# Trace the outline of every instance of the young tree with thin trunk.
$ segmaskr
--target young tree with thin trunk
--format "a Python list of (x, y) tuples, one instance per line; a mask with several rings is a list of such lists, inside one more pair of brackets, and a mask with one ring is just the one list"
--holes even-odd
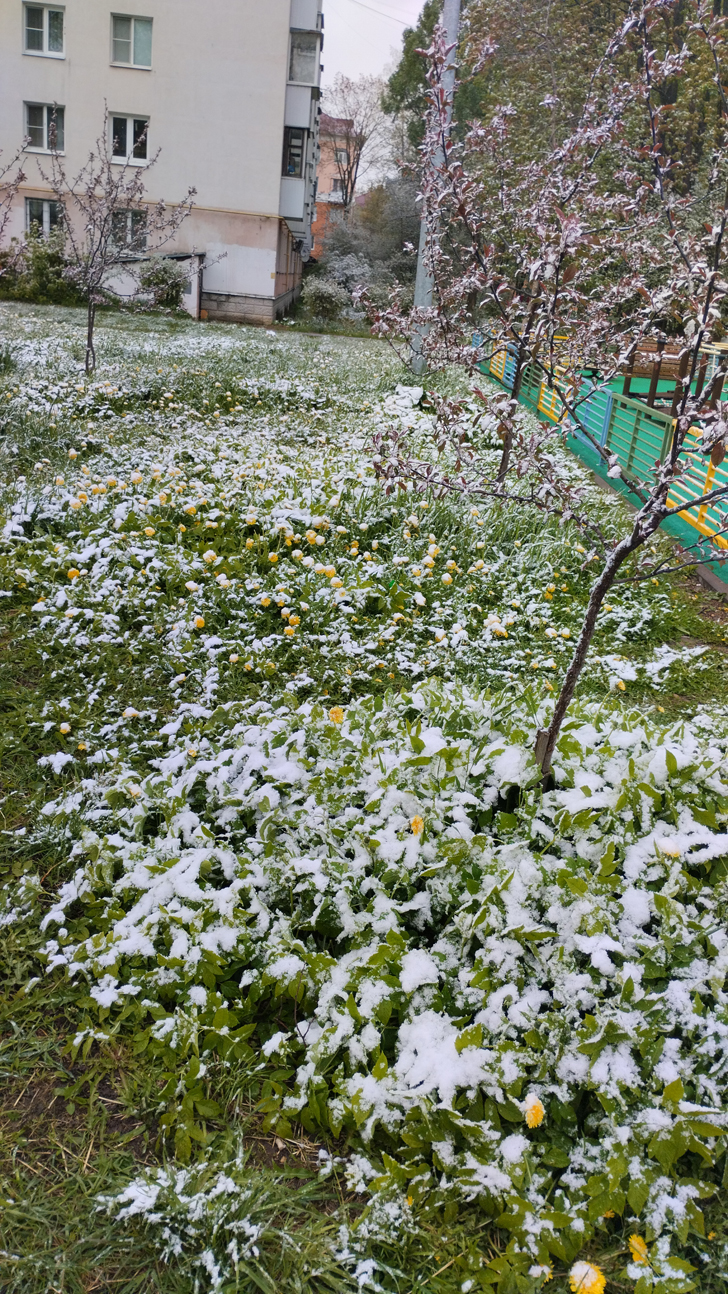
[(155, 203), (146, 200), (146, 175), (159, 158), (159, 151), (146, 161), (147, 143), (145, 134), (136, 139), (131, 156), (115, 157), (108, 113), (105, 109), (103, 128), (86, 162), (75, 177), (68, 176), (63, 158), (56, 149), (52, 150), (50, 172), (38, 167), (61, 207), (68, 262), (67, 276), (87, 300), (86, 373), (92, 372), (96, 364), (94, 333), (97, 308), (114, 293), (113, 276), (123, 271), (133, 274), (134, 259), (156, 253), (172, 239), (191, 210), (196, 190), (191, 187), (179, 205), (168, 207), (163, 200)]
[[(486, 122), (474, 123), (462, 143), (448, 135), (443, 75), (449, 53), (440, 28), (429, 51), (430, 109), (423, 148), (423, 203), (429, 230), (428, 258), (436, 289), (433, 308), (404, 315), (396, 299), (376, 317), (376, 330), (399, 346), (418, 338), (431, 366), (462, 365), (474, 374), (496, 354), (508, 353), (514, 364), (513, 394), (483, 394), (481, 419), (496, 428), (503, 444), (499, 462), (492, 467), (451, 403), (438, 423), (439, 447), (454, 450), (455, 466), (449, 474), (412, 459), (401, 436), (379, 439), (376, 467), (391, 485), (406, 481), (539, 509), (581, 526), (591, 542), (587, 561), (601, 561), (578, 640), (548, 727), (539, 733), (535, 755), (544, 775), (549, 773), (561, 728), (586, 661), (602, 607), (615, 581), (654, 573), (637, 557), (667, 518), (728, 497), (728, 484), (706, 491), (690, 482), (686, 449), (719, 463), (728, 446), (728, 406), (720, 403), (723, 367), (704, 383), (704, 348), (723, 334), (721, 306), (727, 302), (728, 128), (726, 21), (715, 13), (712, 0), (632, 0), (593, 76), (579, 123), (565, 141), (545, 154), (519, 162), (509, 146), (509, 123), (515, 109), (505, 105)], [(679, 375), (672, 435), (665, 457), (644, 480), (626, 470), (591, 432), (583, 411), (586, 400), (626, 368), (640, 344), (664, 345), (671, 325), (679, 327)], [(703, 184), (684, 193), (678, 159), (669, 155), (665, 143), (674, 93), (664, 93), (687, 76), (697, 56), (712, 60), (717, 127)], [(626, 534), (610, 542), (589, 522), (580, 498), (550, 450), (550, 440), (577, 428), (602, 458), (611, 478), (621, 477), (636, 512)], [(527, 368), (552, 391), (564, 410), (563, 426), (532, 433), (518, 405), (519, 387)], [(722, 558), (720, 550), (701, 539), (685, 564)], [(677, 49), (673, 38), (678, 8), (684, 39)], [(484, 42), (482, 64), (494, 55), (492, 43)]]
[[(19, 189), (26, 177), (20, 164), (21, 150), (19, 150), (9, 162), (4, 165), (0, 157), (0, 248), (2, 248), (5, 232), (7, 228)], [(11, 243), (10, 253), (0, 257), (0, 277), (12, 267), (15, 258), (12, 251), (14, 243)]]

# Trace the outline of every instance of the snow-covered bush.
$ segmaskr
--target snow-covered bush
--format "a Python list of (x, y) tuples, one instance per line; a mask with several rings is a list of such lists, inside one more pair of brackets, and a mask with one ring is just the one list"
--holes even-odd
[(340, 319), (344, 310), (351, 305), (351, 299), (347, 291), (334, 280), (319, 276), (310, 276), (304, 283), (301, 295), (301, 302), (306, 313), (317, 319), (334, 322)]

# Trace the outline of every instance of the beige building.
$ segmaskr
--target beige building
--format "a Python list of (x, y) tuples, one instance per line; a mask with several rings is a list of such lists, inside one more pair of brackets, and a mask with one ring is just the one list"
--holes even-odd
[(64, 4), (0, 0), (0, 148), (6, 161), (25, 140), (25, 178), (7, 234), (21, 235), (33, 219), (48, 230), (57, 219), (52, 195), (38, 168), (47, 163), (54, 140), (70, 176), (80, 171), (101, 129), (107, 104), (109, 144), (118, 160), (142, 167), (160, 150), (148, 181), (148, 199), (175, 203), (193, 185), (197, 190), (194, 208), (168, 251), (203, 258), (198, 307), (212, 319), (269, 322), (281, 315), (298, 293), (303, 263), (310, 251), (318, 139), (320, 63), (323, 40), (322, 0), (133, 0), (132, 11), (113, 0), (65, 0)]

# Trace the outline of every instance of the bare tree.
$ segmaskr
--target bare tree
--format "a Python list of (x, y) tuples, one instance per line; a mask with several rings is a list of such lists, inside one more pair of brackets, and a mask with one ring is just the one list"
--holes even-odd
[(137, 134), (130, 149), (123, 147), (124, 141), (111, 138), (109, 115), (105, 108), (103, 129), (85, 163), (75, 177), (69, 177), (62, 157), (56, 149), (52, 149), (50, 173), (39, 166), (40, 173), (63, 209), (63, 226), (66, 238), (67, 276), (87, 299), (86, 373), (92, 372), (96, 364), (94, 333), (97, 307), (113, 292), (113, 274), (124, 269), (131, 273), (134, 258), (158, 252), (175, 234), (190, 212), (196, 191), (191, 187), (179, 205), (169, 208), (164, 201), (150, 202), (145, 198), (147, 173), (159, 158), (159, 151), (149, 159), (146, 128)]
[[(499, 109), (489, 122), (474, 124), (462, 143), (449, 137), (443, 77), (449, 53), (440, 28), (429, 51), (430, 109), (423, 147), (423, 203), (429, 232), (427, 254), (436, 287), (433, 308), (404, 314), (395, 294), (389, 309), (374, 316), (380, 336), (418, 338), (432, 367), (458, 362), (474, 373), (496, 354), (514, 363), (512, 395), (482, 393), (481, 421), (489, 421), (503, 441), (499, 464), (493, 469), (451, 402), (440, 402), (437, 448), (452, 450), (455, 467), (448, 473), (412, 459), (402, 433), (381, 435), (375, 462), (391, 487), (403, 481), (532, 507), (582, 527), (590, 542), (587, 564), (598, 559), (602, 568), (592, 587), (582, 627), (548, 727), (537, 734), (536, 757), (544, 775), (550, 770), (559, 734), (587, 658), (602, 607), (616, 580), (653, 574), (649, 560), (632, 561), (667, 518), (728, 497), (728, 484), (705, 489), (700, 474), (691, 479), (686, 448), (718, 464), (728, 448), (728, 405), (719, 403), (725, 370), (719, 365), (707, 383), (705, 346), (722, 334), (720, 306), (728, 301), (725, 264), (728, 221), (728, 71), (725, 65), (725, 24), (710, 0), (633, 0), (592, 80), (591, 92), (574, 132), (547, 154), (518, 163), (509, 144), (510, 107)], [(668, 317), (680, 318), (679, 373), (673, 404), (674, 426), (665, 454), (644, 479), (625, 468), (592, 431), (585, 413), (586, 402), (627, 366), (646, 339), (657, 353), (665, 343)], [(698, 54), (711, 61), (719, 125), (704, 187), (685, 196), (676, 181), (679, 169), (664, 147), (670, 103), (663, 89), (680, 83)], [(604, 461), (609, 477), (621, 477), (636, 513), (623, 537), (609, 541), (590, 521), (567, 475), (560, 471), (549, 442), (569, 428), (578, 429)], [(563, 413), (564, 428), (530, 432), (517, 403), (525, 371), (535, 374)], [(707, 538), (685, 557), (686, 563), (723, 559)], [(679, 13), (685, 39), (676, 51), (665, 38), (665, 25)], [(492, 56), (492, 45), (485, 44), (481, 66)]]
[(325, 119), (322, 125), (322, 140), (326, 140), (328, 132), (329, 145), (334, 150), (334, 160), (345, 212), (349, 210), (354, 198), (357, 184), (380, 163), (382, 150), (387, 133), (387, 122), (381, 106), (384, 83), (380, 78), (364, 75), (354, 80), (338, 73), (332, 87), (323, 95), (323, 105), (326, 115), (333, 123), (327, 128)]
[[(0, 159), (0, 248), (2, 245), (4, 236), (19, 189), (26, 178), (25, 174), (20, 165), (21, 151), (19, 149), (12, 159), (4, 165)], [(5, 273), (13, 266), (12, 250), (10, 255), (0, 259), (0, 276)]]

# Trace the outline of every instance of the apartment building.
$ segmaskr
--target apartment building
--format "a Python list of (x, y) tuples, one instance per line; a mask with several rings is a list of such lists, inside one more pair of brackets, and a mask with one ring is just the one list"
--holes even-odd
[(41, 174), (53, 147), (63, 154), (67, 174), (75, 175), (85, 162), (103, 126), (106, 104), (110, 147), (118, 162), (145, 168), (160, 151), (147, 182), (148, 200), (180, 201), (191, 184), (198, 190), (193, 211), (165, 252), (202, 264), (200, 285), (194, 296), (200, 314), (211, 319), (268, 323), (283, 314), (298, 293), (303, 263), (310, 253), (318, 147), (319, 91), (323, 37), (322, 0), (133, 0), (133, 10), (117, 7), (119, 0), (67, 0), (63, 3), (29, 3), (24, 0), (0, 0), (0, 148), (6, 161), (24, 141), (24, 180), (7, 234), (21, 235), (33, 220), (50, 230), (58, 215), (51, 192)]
[(351, 119), (333, 117), (322, 112), (319, 121), (319, 159), (316, 184), (316, 203), (313, 214), (311, 241), (311, 250), (314, 258), (322, 253), (327, 234), (331, 226), (341, 221), (344, 216), (341, 167), (349, 167), (349, 141), (355, 124)]

